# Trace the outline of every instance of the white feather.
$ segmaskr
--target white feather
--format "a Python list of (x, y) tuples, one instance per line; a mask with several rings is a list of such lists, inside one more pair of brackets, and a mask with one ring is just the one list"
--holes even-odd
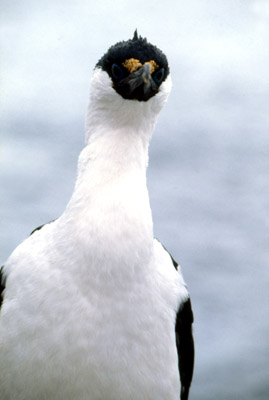
[(178, 399), (179, 387), (178, 364), (175, 342), (175, 318), (179, 305), (188, 295), (183, 278), (174, 268), (169, 255), (153, 237), (153, 227), (146, 183), (146, 170), (148, 159), (148, 146), (159, 112), (166, 100), (171, 86), (170, 77), (166, 79), (157, 95), (145, 102), (124, 99), (113, 90), (109, 76), (100, 69), (96, 69), (91, 84), (91, 93), (86, 125), (86, 146), (79, 157), (77, 182), (71, 199), (61, 217), (33, 234), (14, 251), (6, 263), (7, 285), (0, 320), (0, 378), (1, 400), (151, 400)]

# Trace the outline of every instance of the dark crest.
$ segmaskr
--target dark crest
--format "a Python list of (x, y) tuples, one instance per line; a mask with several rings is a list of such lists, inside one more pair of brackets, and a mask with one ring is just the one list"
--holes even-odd
[(134, 31), (134, 35), (132, 40), (138, 40), (138, 36), (137, 29)]
[(121, 65), (126, 60), (133, 58), (137, 59), (143, 64), (149, 60), (153, 60), (157, 63), (160, 68), (164, 68), (165, 72), (163, 81), (164, 81), (169, 73), (169, 69), (167, 59), (163, 52), (155, 46), (149, 43), (146, 38), (139, 36), (136, 29), (134, 33), (133, 38), (126, 41), (122, 41), (117, 43), (109, 48), (108, 50), (98, 62), (97, 66), (108, 72), (108, 73), (112, 78), (111, 72), (111, 68), (114, 63)]
[(134, 32), (134, 34), (132, 40), (133, 41), (144, 41), (146, 44), (147, 40), (146, 38), (142, 38), (141, 34), (140, 37), (137, 32), (137, 28)]

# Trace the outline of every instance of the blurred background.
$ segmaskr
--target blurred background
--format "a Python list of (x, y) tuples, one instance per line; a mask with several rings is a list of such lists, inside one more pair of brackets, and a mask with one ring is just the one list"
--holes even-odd
[(0, 110), (1, 114), (1, 156), (0, 163), (1, 199), (0, 261), (4, 262), (10, 253), (35, 227), (58, 217), (64, 209), (73, 190), (78, 155), (84, 144), (84, 122), (88, 99), (90, 78), (95, 64), (111, 44), (133, 37), (134, 30), (164, 51), (169, 59), (174, 88), (168, 102), (161, 114), (151, 143), (148, 182), (156, 235), (180, 263), (191, 293), (195, 319), (196, 364), (190, 400), (267, 400), (269, 396), (269, 203), (269, 2), (265, 0), (186, 0), (158, 2), (140, 0), (124, 1), (56, 0), (38, 1), (0, 0), (1, 58), (0, 76), (1, 82)]

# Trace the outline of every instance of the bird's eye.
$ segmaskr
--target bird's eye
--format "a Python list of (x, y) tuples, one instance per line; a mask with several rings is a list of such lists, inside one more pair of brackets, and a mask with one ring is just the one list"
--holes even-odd
[(163, 68), (161, 68), (159, 69), (153, 73), (152, 77), (155, 82), (155, 83), (160, 84), (162, 81), (164, 77), (165, 69)]
[(124, 71), (123, 67), (119, 66), (119, 65), (114, 63), (111, 68), (111, 72), (114, 79), (118, 80), (122, 79), (125, 75), (125, 71)]

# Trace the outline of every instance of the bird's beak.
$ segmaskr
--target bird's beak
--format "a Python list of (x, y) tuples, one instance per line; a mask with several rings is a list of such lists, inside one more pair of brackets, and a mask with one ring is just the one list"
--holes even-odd
[(125, 98), (130, 99), (134, 99), (142, 101), (146, 101), (155, 94), (158, 90), (157, 86), (153, 80), (151, 76), (151, 71), (152, 67), (149, 63), (145, 63), (145, 64), (125, 78), (121, 80), (118, 84), (116, 88), (119, 93)]
[(129, 84), (131, 92), (132, 91), (143, 84), (143, 89), (148, 90), (146, 89), (150, 86), (151, 74), (150, 75), (151, 68), (150, 64), (144, 64), (144, 65), (134, 72), (129, 76)]

